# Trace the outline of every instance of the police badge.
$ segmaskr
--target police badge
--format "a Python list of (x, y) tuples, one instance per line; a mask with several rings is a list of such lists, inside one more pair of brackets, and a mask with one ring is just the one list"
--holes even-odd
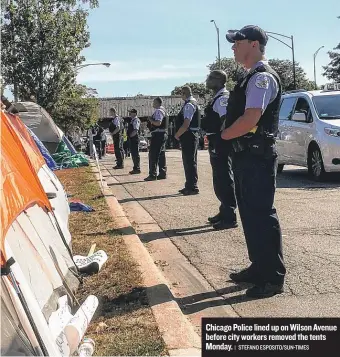
[(269, 80), (267, 76), (263, 74), (259, 74), (261, 75), (258, 75), (255, 82), (255, 86), (258, 88), (263, 89), (268, 89), (269, 85)]

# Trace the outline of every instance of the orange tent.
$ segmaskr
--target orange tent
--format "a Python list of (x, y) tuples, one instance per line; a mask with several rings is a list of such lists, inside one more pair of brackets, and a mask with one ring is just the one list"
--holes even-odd
[(42, 155), (34, 140), (25, 126), (18, 116), (8, 113), (4, 113), (4, 114), (13, 126), (32, 164), (37, 174), (42, 166), (46, 164), (45, 160)]
[(1, 165), (1, 194), (0, 211), (1, 233), (0, 239), (1, 247), (1, 267), (6, 263), (4, 247), (4, 240), (8, 229), (19, 214), (27, 208), (36, 204), (47, 210), (52, 211), (51, 205), (47, 197), (39, 180), (34, 167), (30, 160), (20, 139), (13, 126), (5, 113), (1, 110), (1, 155), (0, 159)]

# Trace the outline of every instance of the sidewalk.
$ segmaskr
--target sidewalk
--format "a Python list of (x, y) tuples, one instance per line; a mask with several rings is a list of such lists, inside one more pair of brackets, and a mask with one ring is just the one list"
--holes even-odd
[(143, 178), (147, 176), (147, 154), (141, 153), (143, 175), (129, 175), (129, 158), (124, 170), (112, 170), (114, 157), (109, 157), (104, 160), (102, 166), (108, 170), (106, 179), (138, 234), (169, 283), (172, 292), (181, 307), (183, 312), (190, 320), (198, 333), (200, 332), (200, 321), (202, 316), (279, 317), (340, 317), (340, 278), (339, 274), (340, 248), (340, 228), (338, 218), (338, 203), (340, 199), (339, 182), (321, 183), (313, 183), (306, 178), (305, 170), (296, 168), (286, 171), (278, 180), (277, 206), (283, 229), (285, 258), (288, 270), (285, 293), (270, 299), (256, 300), (248, 300), (244, 294), (245, 286), (235, 285), (227, 279), (229, 272), (245, 267), (248, 263), (244, 239), (241, 228), (233, 230), (216, 232), (206, 222), (206, 218), (217, 210), (218, 205), (212, 190), (211, 173), (207, 152), (199, 151), (199, 175), (200, 195), (185, 197), (178, 195), (177, 190), (183, 186), (183, 172), (179, 150), (167, 151), (169, 175), (168, 180), (144, 183)]
[[(113, 217), (115, 229), (117, 233), (121, 234), (131, 257), (137, 263), (138, 268), (142, 275), (143, 285), (146, 289), (149, 304), (151, 308), (160, 332), (170, 356), (200, 356), (201, 340), (188, 320), (183, 314), (177, 302), (170, 289), (168, 284), (161, 271), (158, 269), (149, 253), (140, 240), (126, 216), (124, 211), (114, 196), (114, 192), (104, 180), (103, 193), (105, 197), (111, 213)], [(101, 166), (101, 173), (104, 179), (111, 175)], [(99, 182), (100, 178), (96, 166), (92, 166)]]

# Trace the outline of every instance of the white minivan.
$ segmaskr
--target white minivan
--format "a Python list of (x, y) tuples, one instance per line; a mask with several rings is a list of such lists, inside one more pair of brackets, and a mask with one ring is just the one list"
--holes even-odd
[(323, 90), (308, 91), (300, 90), (286, 92), (282, 97), (279, 115), (279, 128), (277, 136), (277, 144), (279, 159), (278, 173), (282, 172), (284, 165), (294, 165), (307, 167), (309, 173), (315, 180), (319, 181), (323, 179), (327, 172), (340, 172), (340, 84), (334, 83), (326, 86)]

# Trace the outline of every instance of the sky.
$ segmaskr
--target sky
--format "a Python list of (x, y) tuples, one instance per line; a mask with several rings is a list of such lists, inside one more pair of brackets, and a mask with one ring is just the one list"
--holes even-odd
[[(225, 39), (226, 32), (230, 29), (237, 29), (250, 24), (257, 25), (268, 31), (294, 36), (296, 61), (304, 68), (309, 79), (313, 80), (313, 54), (321, 46), (325, 46), (319, 53), (316, 60), (317, 84), (324, 84), (328, 81), (322, 74), (322, 66), (327, 65), (330, 60), (327, 51), (332, 50), (340, 41), (340, 5), (340, 0), (325, 0), (312, 2), (307, 0), (291, 0), (279, 1), (276, 6), (273, 0), (245, 0), (241, 1), (217, 0), (99, 0), (99, 8), (89, 10), (90, 14), (88, 20), (91, 46), (83, 51), (87, 63), (111, 62), (111, 66), (107, 68), (103, 66), (90, 66), (79, 70), (78, 82), (96, 89), (99, 97), (130, 96), (140, 93), (146, 95), (169, 95), (174, 87), (189, 82), (203, 82), (208, 74), (207, 65), (215, 61), (217, 56), (217, 36), (214, 24), (209, 21), (213, 18), (220, 30), (220, 39), (221, 57), (233, 57), (231, 46)], [(274, 39), (270, 39), (267, 45), (266, 58), (292, 59), (292, 53), (290, 49)], [(289, 39), (280, 38), (290, 43)]]

